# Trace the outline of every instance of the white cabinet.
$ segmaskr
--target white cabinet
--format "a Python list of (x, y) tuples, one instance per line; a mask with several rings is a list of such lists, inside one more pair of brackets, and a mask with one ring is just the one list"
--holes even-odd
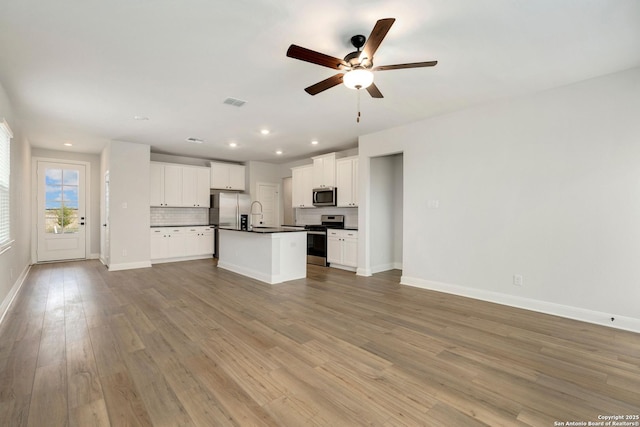
[(174, 228), (151, 228), (151, 250), (150, 257), (152, 261), (160, 259), (168, 259), (180, 257), (185, 251), (186, 237), (183, 229), (178, 227)]
[(292, 169), (292, 207), (296, 208), (313, 207), (312, 201), (313, 193), (312, 195), (313, 187), (313, 176), (314, 166), (309, 165), (293, 168)]
[(357, 266), (358, 242), (358, 232), (354, 230), (329, 229), (327, 232), (327, 261), (331, 266), (354, 271)]
[(336, 157), (335, 153), (331, 153), (320, 156), (313, 157), (313, 188), (335, 187), (336, 181)]
[(358, 207), (358, 157), (348, 157), (336, 161), (336, 176), (337, 198), (337, 207)]
[(228, 163), (211, 162), (211, 173), (210, 188), (214, 189), (235, 190), (245, 191), (245, 166)]
[(184, 166), (182, 172), (182, 206), (189, 207), (210, 207), (210, 196), (210, 169), (203, 167), (196, 167)]
[(203, 167), (181, 165), (165, 163), (150, 162), (150, 206), (159, 207), (209, 207), (209, 168)]
[(171, 206), (182, 206), (182, 167), (178, 165), (150, 162), (150, 206), (160, 206), (164, 207)]
[(204, 226), (202, 227), (188, 227), (185, 231), (186, 235), (185, 244), (185, 252), (183, 256), (188, 257), (207, 256), (209, 257), (213, 255), (214, 251), (214, 228)]
[(214, 240), (214, 230), (209, 226), (198, 226), (194, 227), (161, 227), (151, 228), (151, 233), (150, 237), (151, 249), (150, 257), (152, 263), (176, 261), (183, 260), (209, 258), (213, 256), (215, 243)]

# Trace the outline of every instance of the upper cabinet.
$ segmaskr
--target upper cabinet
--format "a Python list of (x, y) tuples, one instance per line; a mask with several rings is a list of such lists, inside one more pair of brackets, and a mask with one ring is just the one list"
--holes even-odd
[(209, 207), (209, 168), (156, 162), (150, 162), (150, 206), (157, 207)]
[(336, 153), (330, 153), (324, 155), (313, 157), (313, 188), (334, 187), (336, 186)]
[(358, 157), (348, 157), (336, 161), (336, 186), (338, 190), (337, 193), (337, 207), (358, 207)]
[(309, 166), (304, 166), (292, 168), (292, 207), (297, 208), (313, 207), (312, 201), (313, 183), (313, 176), (314, 166), (308, 165)]
[(209, 207), (210, 203), (210, 191), (209, 187), (210, 181), (210, 169), (203, 167), (196, 167), (184, 166), (182, 170), (182, 206), (193, 207)]
[(158, 206), (162, 207), (177, 206), (182, 206), (182, 166), (178, 165), (150, 162), (150, 206)]
[(245, 166), (235, 164), (227, 163), (211, 162), (211, 173), (210, 188), (213, 189), (234, 190), (245, 191)]

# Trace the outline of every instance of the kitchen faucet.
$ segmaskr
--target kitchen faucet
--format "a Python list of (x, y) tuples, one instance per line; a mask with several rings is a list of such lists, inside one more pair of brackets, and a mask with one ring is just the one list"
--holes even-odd
[[(262, 222), (263, 216), (263, 207), (261, 203), (262, 202), (255, 200), (257, 201), (253, 201), (250, 208), (251, 222), (253, 222), (253, 216), (256, 215), (260, 215), (260, 222)], [(258, 213), (254, 213), (253, 211), (253, 207), (256, 203), (258, 204), (260, 209)]]

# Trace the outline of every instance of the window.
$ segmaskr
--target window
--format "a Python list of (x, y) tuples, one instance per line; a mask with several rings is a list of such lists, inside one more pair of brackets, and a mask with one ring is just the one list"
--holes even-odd
[(7, 122), (3, 120), (0, 123), (0, 248), (10, 240), (10, 140), (13, 136)]

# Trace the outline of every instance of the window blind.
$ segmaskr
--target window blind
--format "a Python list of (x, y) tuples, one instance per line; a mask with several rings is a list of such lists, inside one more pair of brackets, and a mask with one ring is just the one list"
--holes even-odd
[(10, 140), (13, 136), (7, 122), (3, 120), (0, 123), (0, 246), (6, 243), (10, 240)]

